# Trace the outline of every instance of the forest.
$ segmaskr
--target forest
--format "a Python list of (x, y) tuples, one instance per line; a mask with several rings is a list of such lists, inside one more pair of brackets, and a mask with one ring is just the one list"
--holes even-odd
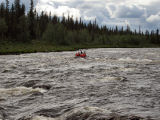
[(9, 0), (4, 1), (6, 2), (0, 4), (0, 54), (14, 53), (37, 52), (44, 51), (42, 52), (49, 51), (74, 50), (81, 48), (105, 47), (124, 47), (122, 48), (131, 47), (160, 47), (160, 38), (159, 29), (150, 31), (150, 33), (147, 29), (144, 33), (140, 28), (139, 31), (135, 30), (131, 30), (130, 26), (124, 27), (119, 28), (118, 26), (112, 27), (103, 26), (99, 26), (96, 21), (89, 21), (88, 23), (84, 22), (80, 17), (74, 20), (72, 16), (65, 17), (64, 15), (61, 17), (57, 17), (56, 15), (52, 16), (51, 13), (47, 14), (44, 10), (39, 15), (34, 7), (33, 0), (30, 0), (30, 8), (28, 12), (26, 12), (25, 4), (21, 4), (20, 0), (15, 0), (13, 4), (10, 7)]

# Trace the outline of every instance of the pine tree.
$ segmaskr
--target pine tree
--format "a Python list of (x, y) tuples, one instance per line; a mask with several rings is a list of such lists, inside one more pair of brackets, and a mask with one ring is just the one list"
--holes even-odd
[(19, 18), (19, 20), (20, 22), (18, 26), (19, 26), (19, 31), (20, 31), (18, 35), (17, 40), (21, 42), (29, 42), (29, 32), (28, 27), (27, 20), (25, 16), (26, 15), (22, 16)]
[(6, 18), (4, 19), (8, 20), (9, 18), (9, 0), (6, 0), (6, 17), (5, 15)]
[(26, 5), (22, 4), (20, 12), (20, 15), (23, 16), (25, 15), (25, 6)]
[(159, 43), (160, 43), (159, 34), (159, 30), (157, 28), (156, 33), (156, 38), (157, 38), (156, 42)]
[(63, 13), (61, 22), (64, 26), (66, 23), (66, 19)]
[(9, 12), (9, 0), (6, 0), (6, 11)]
[(9, 0), (6, 0), (6, 4), (5, 8), (6, 6), (5, 11), (5, 20), (8, 27), (9, 27), (8, 30), (7, 35), (9, 35), (9, 29), (10, 29), (9, 22), (10, 18), (9, 17)]
[(0, 8), (0, 18), (6, 17), (5, 16), (5, 7), (4, 3), (1, 3)]
[(2, 40), (5, 39), (5, 35), (7, 31), (8, 27), (6, 23), (5, 19), (0, 19), (0, 37)]
[(55, 14), (52, 19), (52, 23), (55, 24), (57, 24), (59, 21), (57, 16)]
[(28, 17), (29, 17), (29, 28), (31, 39), (35, 38), (35, 23), (34, 25), (35, 18), (33, 10), (34, 8), (33, 0), (30, 0), (30, 9)]
[(16, 20), (15, 16), (16, 18), (15, 13), (15, 8), (13, 4), (12, 5), (10, 12), (10, 20), (9, 27), (10, 25), (9, 30), (9, 32), (12, 39), (16, 38), (15, 35), (16, 35), (15, 31), (16, 27)]
[(15, 8), (16, 21), (18, 22), (19, 17), (21, 16), (20, 13), (20, 0), (15, 0), (14, 4)]

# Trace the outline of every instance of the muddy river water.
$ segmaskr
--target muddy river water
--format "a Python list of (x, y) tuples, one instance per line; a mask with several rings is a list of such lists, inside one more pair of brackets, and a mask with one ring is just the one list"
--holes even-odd
[(39, 53), (16, 55), (1, 55), (0, 58), (0, 120), (144, 120), (160, 120), (160, 48), (133, 48), (135, 49), (113, 48), (107, 49), (103, 49), (92, 49), (86, 50), (88, 56), (86, 59), (82, 58), (75, 58), (74, 56), (75, 52), (63, 52)]

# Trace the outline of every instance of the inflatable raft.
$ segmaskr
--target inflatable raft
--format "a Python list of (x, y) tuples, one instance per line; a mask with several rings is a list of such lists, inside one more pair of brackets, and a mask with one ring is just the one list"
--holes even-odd
[(86, 53), (79, 53), (79, 52), (75, 54), (76, 57), (80, 57), (85, 58), (86, 57)]

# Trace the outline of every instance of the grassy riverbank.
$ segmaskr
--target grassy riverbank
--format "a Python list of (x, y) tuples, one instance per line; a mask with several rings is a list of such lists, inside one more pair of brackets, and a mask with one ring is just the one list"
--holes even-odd
[(142, 45), (136, 46), (138, 45), (132, 46), (134, 45), (129, 45), (125, 46), (121, 45), (120, 46), (116, 45), (97, 45), (93, 44), (87, 45), (74, 45), (62, 46), (58, 46), (50, 44), (48, 44), (41, 42), (33, 41), (30, 43), (20, 43), (6, 42), (0, 43), (0, 55), (15, 54), (33, 53), (40, 52), (52, 52), (69, 51), (74, 51), (79, 49), (83, 49), (98, 48), (145, 48), (143, 47), (149, 48), (156, 47), (160, 47), (159, 45), (153, 44), (147, 44), (143, 46)]
[(16, 54), (32, 53), (41, 52), (54, 52), (69, 51), (74, 51), (80, 49), (96, 48), (103, 47), (108, 47), (104, 45), (90, 45), (92, 46), (86, 45), (82, 45), (66, 46), (57, 46), (48, 44), (36, 43), (32, 44), (34, 43), (10, 43), (8, 44), (1, 44), (0, 47), (0, 55)]

